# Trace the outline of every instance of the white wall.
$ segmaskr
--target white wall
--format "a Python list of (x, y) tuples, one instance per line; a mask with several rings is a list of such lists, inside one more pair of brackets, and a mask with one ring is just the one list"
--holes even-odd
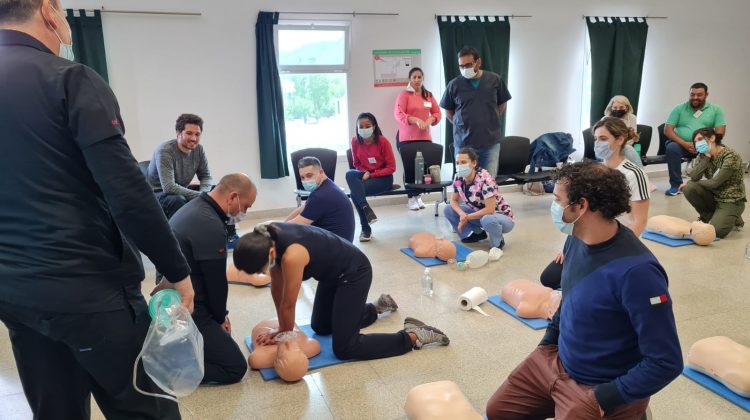
[[(351, 22), (351, 70), (348, 84), (350, 121), (361, 111), (373, 111), (390, 139), (397, 129), (391, 113), (398, 88), (372, 88), (371, 49), (421, 48), (427, 88), (438, 90), (442, 72), (436, 14), (501, 14), (534, 15), (511, 20), (510, 67), (507, 81), (513, 97), (508, 107), (507, 133), (533, 138), (547, 131), (567, 131), (580, 138), (580, 104), (585, 25), (582, 15), (640, 16), (665, 16), (669, 19), (650, 19), (638, 121), (655, 126), (661, 123), (674, 105), (686, 99), (689, 85), (697, 80), (709, 84), (710, 99), (724, 108), (728, 123), (727, 143), (740, 151), (746, 160), (750, 157), (750, 146), (741, 126), (750, 92), (746, 78), (750, 71), (750, 56), (745, 50), (750, 34), (745, 21), (750, 12), (750, 2), (743, 0), (719, 0), (709, 3), (702, 0), (642, 0), (616, 1), (588, 0), (553, 0), (521, 1), (474, 0), (469, 4), (445, 0), (381, 0), (377, 3), (340, 0), (232, 1), (168, 0), (63, 0), (64, 7), (188, 11), (202, 11), (202, 17), (183, 17), (105, 14), (103, 19), (111, 85), (119, 98), (131, 148), (138, 160), (148, 160), (157, 144), (174, 136), (173, 124), (178, 113), (195, 112), (206, 120), (203, 140), (214, 176), (243, 170), (259, 183), (260, 194), (254, 209), (259, 210), (293, 206), (293, 178), (261, 181), (258, 158), (254, 27), (258, 11), (388, 12), (399, 13), (399, 17), (344, 17)], [(343, 186), (344, 164), (337, 171), (336, 181)], [(282, 19), (309, 18), (282, 14)], [(325, 19), (343, 19), (335, 16), (320, 16)], [(654, 137), (651, 153), (657, 150)]]

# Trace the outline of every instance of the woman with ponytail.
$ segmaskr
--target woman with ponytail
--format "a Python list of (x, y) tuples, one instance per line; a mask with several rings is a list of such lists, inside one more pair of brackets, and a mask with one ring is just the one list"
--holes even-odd
[(311, 327), (318, 335), (332, 335), (334, 355), (341, 359), (354, 359), (365, 360), (397, 356), (433, 343), (444, 345), (449, 343), (448, 337), (439, 330), (415, 319), (407, 317), (404, 323), (404, 329), (396, 333), (384, 334), (360, 334), (360, 329), (375, 323), (379, 313), (395, 311), (398, 307), (390, 295), (384, 294), (374, 303), (366, 303), (372, 280), (372, 267), (366, 256), (350, 242), (330, 232), (313, 226), (282, 223), (272, 223), (257, 226), (254, 231), (242, 236), (233, 254), (235, 266), (240, 270), (251, 274), (268, 272), (272, 279), (271, 292), (279, 322), (279, 329), (260, 335), (256, 340), (256, 345), (274, 344), (277, 333), (294, 330), (296, 303), (303, 279), (314, 278), (318, 281), (311, 318)]

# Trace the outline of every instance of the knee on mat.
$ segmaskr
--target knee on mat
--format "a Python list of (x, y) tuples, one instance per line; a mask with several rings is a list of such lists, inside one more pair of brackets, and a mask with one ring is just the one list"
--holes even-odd
[(324, 335), (322, 336), (330, 335), (332, 332), (331, 328), (318, 325), (314, 324), (316, 323), (311, 323), (311, 327), (314, 332), (318, 335)]
[(733, 223), (729, 226), (718, 226), (713, 223), (710, 223), (715, 226), (716, 236), (723, 239), (724, 238), (733, 230)]
[(227, 368), (227, 384), (231, 384), (240, 382), (246, 374), (248, 368), (247, 364), (247, 360), (243, 357), (241, 357), (242, 363), (237, 362), (237, 363)]
[(336, 357), (343, 360), (355, 358), (353, 352), (353, 345), (349, 342), (337, 342), (334, 338), (332, 346), (333, 352)]

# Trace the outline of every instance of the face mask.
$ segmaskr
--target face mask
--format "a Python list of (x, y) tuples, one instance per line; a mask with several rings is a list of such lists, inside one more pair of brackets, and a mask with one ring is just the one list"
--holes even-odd
[(705, 154), (709, 152), (710, 148), (707, 141), (705, 140), (701, 140), (695, 143), (695, 148), (698, 153)]
[(304, 190), (309, 192), (313, 192), (318, 186), (317, 182), (315, 180), (312, 180), (308, 181), (301, 181)]
[(612, 110), (611, 113), (612, 116), (617, 118), (621, 118), (625, 116), (627, 112), (626, 110), (622, 109), (618, 109), (616, 110)]
[(567, 235), (571, 235), (573, 231), (574, 225), (578, 220), (581, 216), (577, 217), (573, 222), (569, 223), (563, 221), (563, 216), (564, 210), (572, 204), (571, 203), (564, 207), (557, 203), (558, 202), (553, 201), (551, 207), (551, 215), (553, 224), (563, 233)]
[(457, 176), (461, 178), (465, 178), (469, 176), (471, 172), (471, 168), (470, 168), (469, 164), (458, 164), (456, 167), (456, 172)]
[(52, 29), (60, 43), (58, 55), (60, 57), (66, 59), (70, 61), (74, 61), (74, 55), (72, 45), (72, 32), (66, 20), (64, 15), (60, 15), (62, 13), (56, 10), (56, 12), (61, 19), (67, 23), (68, 27), (69, 36), (71, 40), (71, 44), (65, 44), (56, 30)]
[(374, 131), (374, 127), (369, 127), (371, 128), (358, 128), (358, 134), (363, 138), (369, 138), (373, 135)]
[(244, 212), (241, 212), (240, 204), (239, 201), (239, 197), (238, 200), (238, 212), (236, 215), (226, 214), (229, 219), (226, 224), (235, 225), (242, 221), (248, 215)]
[(415, 90), (411, 85), (410, 83), (409, 83), (406, 88), (406, 91), (411, 92), (415, 92)]
[(594, 145), (594, 149), (595, 155), (598, 159), (607, 160), (611, 157), (614, 153), (607, 142), (601, 141), (596, 141)]
[(460, 69), (462, 76), (466, 78), (467, 79), (472, 79), (476, 76), (476, 72), (474, 68), (472, 67), (470, 68), (462, 68)]

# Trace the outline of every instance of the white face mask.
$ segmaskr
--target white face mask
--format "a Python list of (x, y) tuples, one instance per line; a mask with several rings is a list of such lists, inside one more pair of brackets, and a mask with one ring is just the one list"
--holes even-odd
[(229, 219), (227, 222), (227, 224), (233, 225), (237, 224), (246, 218), (247, 215), (246, 212), (242, 212), (240, 207), (239, 198), (238, 199), (238, 212), (236, 215), (232, 215), (228, 213), (227, 216)]
[(472, 67), (470, 68), (462, 68), (460, 69), (462, 76), (466, 78), (467, 79), (472, 79), (476, 76), (476, 72), (474, 68)]
[(374, 127), (370, 127), (368, 128), (358, 128), (358, 133), (363, 139), (365, 138), (369, 138), (373, 135), (374, 131)]
[(71, 40), (71, 44), (65, 44), (60, 36), (56, 30), (52, 29), (59, 41), (60, 45), (58, 55), (60, 57), (66, 59), (70, 61), (74, 61), (74, 55), (72, 45), (72, 32), (64, 14), (62, 12), (55, 10), (55, 11), (62, 20), (65, 21), (68, 27), (69, 37)]

